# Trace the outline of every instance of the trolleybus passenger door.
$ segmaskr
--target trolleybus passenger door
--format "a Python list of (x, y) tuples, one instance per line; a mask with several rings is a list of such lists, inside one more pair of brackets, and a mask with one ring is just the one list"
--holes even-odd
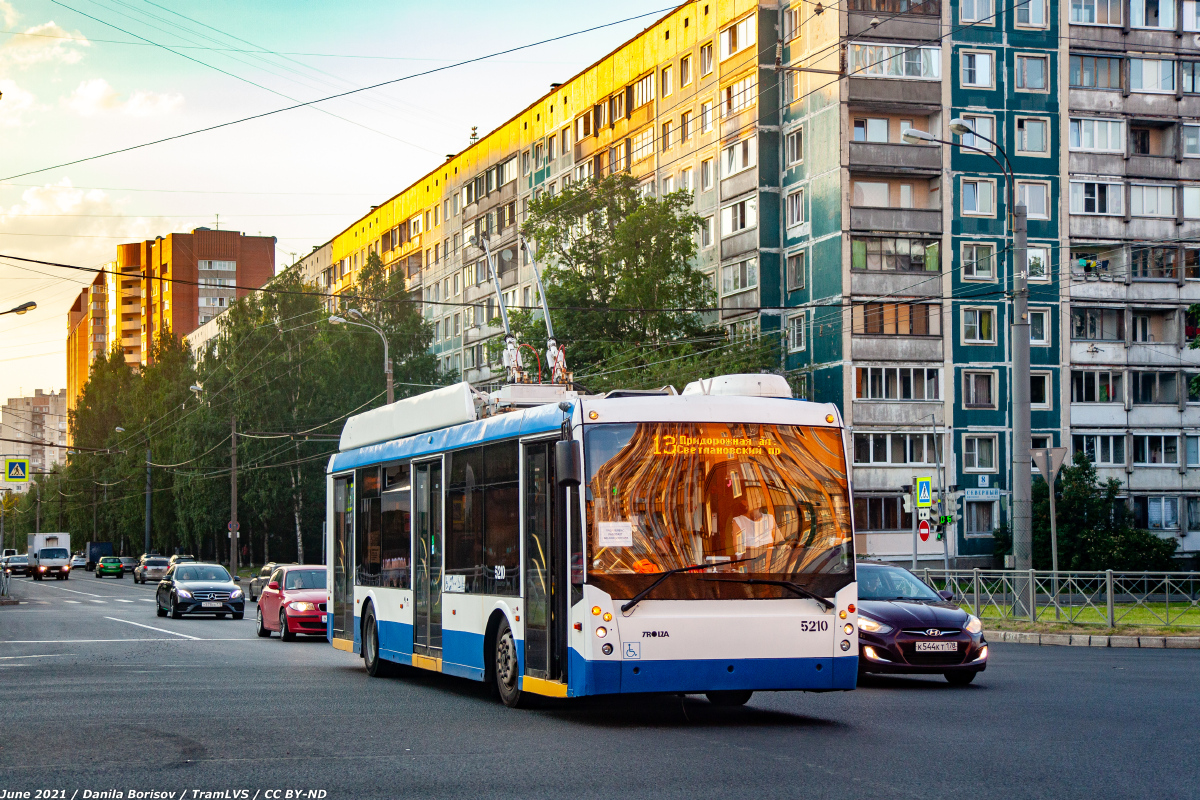
[(524, 449), (524, 535), (525, 581), (524, 666), (526, 675), (547, 680), (565, 681), (565, 656), (563, 647), (567, 610), (565, 536), (562, 495), (563, 489), (557, 486), (554, 474), (554, 441), (526, 442)]
[(415, 513), (414, 518), (414, 586), (415, 608), (414, 631), (414, 653), (438, 655), (442, 647), (441, 602), (441, 588), (443, 561), (443, 529), (442, 464), (440, 459), (413, 465)]
[(353, 559), (352, 547), (353, 541), (354, 478), (352, 474), (334, 478), (334, 519), (332, 607), (333, 617), (333, 635), (335, 639), (354, 640)]

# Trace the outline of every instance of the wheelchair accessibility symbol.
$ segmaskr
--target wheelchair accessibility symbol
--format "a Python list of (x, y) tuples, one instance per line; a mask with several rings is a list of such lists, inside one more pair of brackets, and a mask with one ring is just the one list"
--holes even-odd
[(624, 646), (623, 655), (625, 659), (640, 659), (640, 642), (627, 642)]

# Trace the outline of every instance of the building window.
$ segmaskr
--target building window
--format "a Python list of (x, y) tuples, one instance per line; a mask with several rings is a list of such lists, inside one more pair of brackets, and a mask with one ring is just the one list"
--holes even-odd
[(962, 273), (964, 279), (973, 279), (990, 280), (994, 278), (996, 274), (994, 266), (994, 246), (990, 244), (963, 244), (963, 268)]
[(850, 73), (872, 77), (904, 78), (933, 80), (940, 79), (940, 69), (941, 57), (939, 47), (915, 47), (904, 45), (850, 44), (849, 49)]
[(854, 118), (853, 123), (853, 141), (860, 142), (888, 143), (889, 139), (888, 130), (890, 121), (886, 118)]
[(994, 14), (991, 0), (962, 0), (960, 4), (960, 11), (961, 21), (965, 23), (970, 22), (992, 22)]
[(978, 538), (993, 537), (995, 528), (995, 503), (987, 501), (969, 501), (964, 503), (964, 514), (965, 538)]
[(802, 351), (806, 349), (805, 323), (806, 315), (802, 313), (788, 318), (787, 331), (789, 352), (793, 352)]
[(1130, 251), (1130, 272), (1133, 277), (1141, 279), (1176, 279), (1176, 261), (1177, 249), (1173, 247), (1133, 247)]
[(757, 221), (756, 216), (757, 200), (754, 196), (721, 208), (721, 235), (725, 237), (756, 227)]
[(996, 373), (990, 372), (964, 372), (963, 394), (964, 406), (968, 408), (995, 408), (995, 389)]
[(1130, 212), (1133, 217), (1175, 217), (1175, 188), (1171, 186), (1161, 186), (1132, 185), (1130, 189)]
[(940, 244), (937, 240), (902, 237), (860, 237), (856, 236), (851, 239), (852, 270), (913, 272), (926, 271), (935, 272), (940, 270)]
[(752, 73), (724, 87), (720, 95), (722, 104), (723, 116), (729, 116), (753, 105), (756, 97), (756, 88), (755, 75)]
[(1049, 249), (1042, 247), (1028, 247), (1026, 252), (1027, 260), (1026, 271), (1028, 280), (1048, 280)]
[(1017, 181), (1018, 202), (1025, 203), (1029, 219), (1049, 219), (1049, 184), (1042, 182), (1033, 182)]
[(934, 434), (914, 433), (856, 433), (854, 435), (854, 464), (918, 464), (937, 465), (943, 456), (940, 436), (935, 438)]
[(937, 303), (863, 303), (852, 305), (852, 333), (861, 335), (886, 336), (940, 336), (941, 307)]
[(1130, 0), (1130, 19), (1131, 27), (1171, 30), (1175, 29), (1175, 0)]
[(963, 458), (963, 465), (964, 471), (975, 472), (988, 472), (995, 471), (996, 465), (996, 436), (973, 436), (969, 435), (964, 437)]
[(937, 368), (917, 367), (856, 367), (856, 399), (865, 400), (891, 400), (902, 401), (925, 400), (941, 400), (940, 381), (941, 370)]
[(692, 112), (688, 111), (682, 113), (680, 120), (680, 138), (681, 142), (686, 142), (690, 140), (693, 134), (693, 127)]
[(801, 189), (788, 194), (786, 201), (786, 212), (787, 226), (790, 227), (801, 225), (805, 222), (804, 190)]
[(1073, 307), (1071, 311), (1072, 317), (1072, 338), (1076, 340), (1093, 341), (1124, 341), (1124, 311), (1119, 309)]
[(707, 191), (713, 189), (714, 177), (714, 163), (712, 159), (706, 159), (701, 162), (701, 191)]
[(721, 269), (722, 277), (722, 295), (737, 292), (758, 286), (758, 276), (757, 259), (751, 258), (730, 264), (723, 265)]
[(995, 211), (993, 201), (994, 181), (988, 180), (962, 180), (962, 211), (963, 215), (984, 216), (994, 216)]
[[(654, 99), (655, 75), (651, 73), (640, 79), (634, 86), (633, 109), (639, 108)], [(582, 137), (577, 129), (576, 141), (579, 141)], [(583, 116), (583, 119), (590, 120), (591, 114)], [(587, 131), (584, 135), (590, 135), (590, 121)]]
[(690, 56), (685, 56), (680, 59), (679, 66), (679, 83), (681, 87), (688, 86), (692, 81), (692, 60)]
[(1071, 0), (1070, 11), (1070, 22), (1074, 24), (1099, 25), (1109, 25), (1118, 26), (1122, 24), (1122, 5), (1121, 0)]
[(673, 146), (673, 122), (668, 120), (661, 125), (661, 135), (660, 139), (662, 151), (667, 151)]
[(713, 46), (711, 42), (701, 45), (699, 54), (700, 62), (700, 72), (702, 76), (706, 76), (712, 72), (713, 66)]
[(1138, 405), (1175, 405), (1178, 401), (1178, 377), (1176, 372), (1163, 372), (1143, 371), (1130, 374), (1133, 391), (1133, 404)]
[(682, 170), (680, 174), (680, 183), (679, 188), (684, 191), (693, 192), (694, 190), (694, 170), (689, 167)]
[(1186, 466), (1200, 466), (1200, 436), (1185, 436)]
[(1070, 119), (1070, 148), (1075, 151), (1096, 152), (1123, 153), (1123, 123), (1119, 120), (1091, 119)]
[[(785, 142), (786, 144), (786, 162), (789, 167), (802, 162), (804, 157), (803, 142), (803, 128), (799, 128), (787, 134)], [(1200, 146), (1197, 147), (1197, 155), (1200, 155)], [(1200, 135), (1196, 138), (1200, 142)], [(1200, 131), (1200, 127), (1195, 130)]]
[(654, 137), (652, 128), (647, 128), (631, 137), (631, 162), (636, 162), (652, 155), (654, 151)]
[(995, 308), (963, 308), (962, 312), (963, 334), (964, 342), (970, 344), (995, 344)]
[(853, 185), (852, 194), (852, 205), (858, 207), (890, 207), (890, 188), (888, 182), (866, 181), (856, 180)]
[(788, 254), (786, 263), (787, 277), (787, 287), (788, 291), (796, 291), (804, 288), (805, 284), (805, 254), (803, 250)]
[(1046, 346), (1050, 344), (1049, 337), (1049, 312), (1046, 310), (1029, 310), (1030, 330), (1030, 341), (1031, 345)]
[(1071, 214), (1108, 215), (1119, 216), (1123, 214), (1123, 188), (1122, 184), (1093, 182), (1070, 182), (1070, 210)]
[(701, 103), (700, 112), (700, 133), (707, 133), (711, 131), (713, 126), (713, 101), (709, 100)]
[[(1113, 90), (1121, 89), (1120, 66), (1121, 59), (1117, 58), (1093, 56), (1079, 56), (1071, 55), (1069, 63), (1069, 79), (1071, 88), (1083, 88)], [(1113, 0), (1119, 4), (1120, 0)]]
[(1178, 437), (1174, 435), (1134, 435), (1133, 440), (1133, 464), (1141, 466), (1164, 465), (1178, 466)]
[(719, 37), (722, 60), (743, 50), (755, 43), (755, 17), (753, 14), (721, 31)]
[(994, 84), (993, 68), (994, 54), (989, 51), (962, 51), (960, 56), (961, 70), (961, 83), (962, 87), (991, 88)]
[(1015, 66), (1015, 85), (1017, 89), (1028, 91), (1043, 91), (1047, 90), (1048, 58), (1044, 56), (1017, 55)]
[(1052, 384), (1051, 375), (1047, 373), (1035, 373), (1030, 376), (1030, 399), (1031, 407), (1038, 409), (1050, 409), (1052, 405)]
[(1083, 452), (1088, 459), (1094, 464), (1102, 466), (1123, 466), (1125, 462), (1125, 435), (1102, 435), (1078, 434), (1073, 436), (1073, 448), (1076, 453)]
[(1175, 93), (1175, 61), (1165, 60), (1130, 58), (1129, 63), (1129, 70), (1130, 90), (1135, 92), (1156, 93)]
[(1017, 118), (1017, 152), (1025, 154), (1043, 155), (1049, 153), (1049, 120), (1042, 118)]
[(1085, 403), (1105, 403), (1124, 402), (1124, 396), (1122, 388), (1122, 373), (1118, 371), (1099, 370), (1073, 370), (1072, 375), (1072, 402)]
[(1153, 496), (1134, 497), (1134, 521), (1136, 527), (1151, 530), (1174, 530), (1179, 528), (1178, 511), (1178, 497)]
[[(1200, 93), (1200, 62), (1185, 61), (1182, 65), (1182, 88), (1184, 93)], [(1200, 3), (1196, 6), (1200, 9)]]
[(707, 249), (713, 246), (714, 242), (713, 224), (715, 219), (711, 216), (702, 218), (700, 229), (700, 249)]
[(725, 148), (722, 152), (723, 177), (728, 177), (755, 166), (757, 157), (756, 138), (752, 136), (741, 140)]
[(903, 498), (899, 496), (876, 497), (868, 496), (856, 496), (854, 500), (854, 525), (856, 531), (877, 533), (888, 532), (908, 532), (912, 530), (912, 512), (903, 511)]
[(1027, 2), (1016, 3), (1016, 22), (1017, 26), (1036, 27), (1040, 28), (1046, 26), (1046, 13), (1045, 0), (1027, 0)]
[(661, 97), (665, 98), (670, 96), (673, 92), (674, 88), (673, 83), (673, 69), (670, 65), (662, 68), (661, 73)]

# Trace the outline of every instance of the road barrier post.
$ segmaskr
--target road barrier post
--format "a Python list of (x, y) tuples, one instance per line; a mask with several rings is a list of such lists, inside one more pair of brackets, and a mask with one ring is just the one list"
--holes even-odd
[(974, 602), (975, 616), (982, 619), (980, 604), (980, 572), (979, 568), (973, 568), (973, 586)]
[(1036, 605), (1037, 589), (1035, 576), (1035, 572), (1032, 568), (1028, 570), (1029, 588), (1029, 618), (1031, 622), (1036, 622), (1037, 617), (1036, 610)]
[(1114, 598), (1114, 588), (1113, 571), (1108, 569), (1105, 576), (1106, 586), (1106, 598), (1107, 622), (1110, 629), (1115, 627)]

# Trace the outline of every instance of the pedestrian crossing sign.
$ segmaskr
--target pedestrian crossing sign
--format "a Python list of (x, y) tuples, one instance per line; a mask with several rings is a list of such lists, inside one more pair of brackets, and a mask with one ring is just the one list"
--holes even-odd
[(4, 477), (6, 482), (24, 482), (28, 480), (29, 468), (29, 460), (22, 458), (5, 459), (5, 470)]
[(917, 502), (916, 504), (918, 508), (929, 508), (932, 504), (931, 478), (927, 477), (923, 478), (917, 478)]

